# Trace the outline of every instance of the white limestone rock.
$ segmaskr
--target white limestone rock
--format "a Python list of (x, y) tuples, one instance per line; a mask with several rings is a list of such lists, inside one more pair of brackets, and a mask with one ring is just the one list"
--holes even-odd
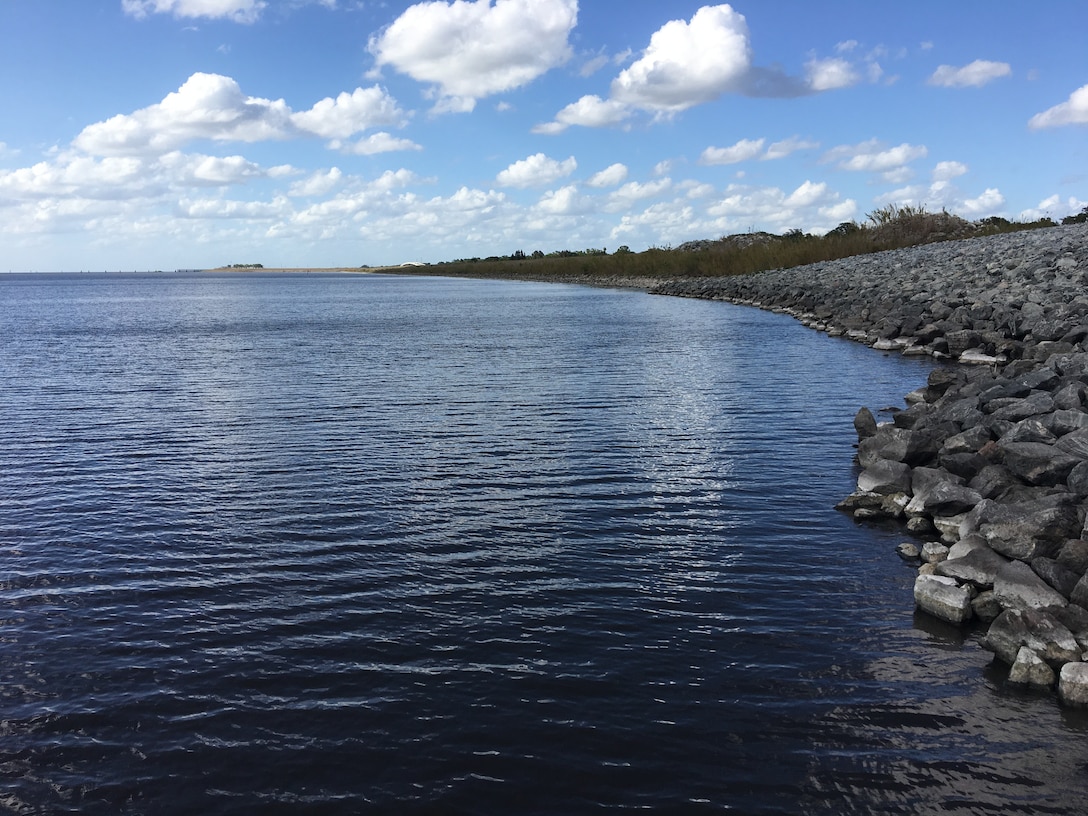
[(942, 576), (920, 573), (915, 581), (913, 593), (916, 604), (919, 608), (933, 616), (957, 625), (966, 622), (972, 616), (971, 595), (967, 588), (959, 586), (955, 580)]

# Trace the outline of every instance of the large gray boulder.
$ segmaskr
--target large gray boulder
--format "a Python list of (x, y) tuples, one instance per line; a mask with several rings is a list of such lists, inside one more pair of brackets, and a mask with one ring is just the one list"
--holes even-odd
[(964, 533), (977, 531), (995, 551), (1010, 558), (1028, 561), (1039, 556), (1053, 557), (1065, 541), (1079, 535), (1083, 522), (1071, 496), (1047, 496), (1033, 501), (1010, 503), (1002, 503), (988, 500), (979, 504), (967, 516)]
[(1057, 560), (1041, 556), (1031, 560), (1030, 565), (1032, 569), (1043, 581), (1056, 590), (1066, 598), (1070, 598), (1078, 581), (1080, 576), (1060, 564)]
[(1008, 678), (1010, 683), (1025, 685), (1041, 688), (1048, 688), (1055, 683), (1056, 675), (1053, 669), (1029, 647), (1021, 646), (1011, 667)]
[(993, 587), (997, 573), (1007, 564), (1008, 560), (995, 552), (987, 544), (984, 543), (959, 556), (954, 546), (949, 554), (949, 558), (937, 565), (936, 574), (952, 578), (962, 583), (969, 583), (980, 589), (988, 589)]
[(1044, 610), (1051, 615), (1070, 631), (1083, 652), (1088, 652), (1088, 611), (1078, 605), (1072, 603), (1062, 607), (1051, 607)]
[(903, 463), (913, 466), (922, 465), (936, 458), (938, 451), (938, 443), (931, 435), (923, 431), (915, 431), (888, 425), (881, 425), (874, 435), (860, 442), (858, 448), (858, 460), (863, 468), (868, 467), (880, 458)]
[(901, 462), (884, 459), (878, 459), (863, 470), (858, 479), (857, 486), (860, 491), (885, 495), (910, 492), (911, 487), (911, 470), (909, 466)]
[(914, 599), (919, 608), (935, 617), (959, 625), (970, 619), (972, 613), (970, 591), (964, 587), (959, 586), (954, 579), (936, 575), (919, 574), (914, 585)]
[(1088, 573), (1079, 580), (1070, 596), (1070, 601), (1079, 606), (1088, 609)]
[(1054, 668), (1059, 668), (1066, 663), (1079, 661), (1081, 656), (1080, 648), (1072, 633), (1050, 614), (1042, 610), (1030, 609), (1021, 610), (1007, 609), (994, 620), (982, 642), (983, 646), (1008, 665), (1013, 665), (1022, 646), (1028, 647)]
[(1088, 429), (1075, 430), (1062, 436), (1055, 444), (1063, 452), (1069, 455), (1082, 460), (1088, 460)]
[(859, 442), (875, 435), (877, 431), (878, 427), (876, 420), (871, 411), (866, 407), (861, 407), (855, 416), (854, 421), (854, 425), (858, 438)]
[(1067, 706), (1080, 708), (1088, 707), (1088, 663), (1068, 663), (1062, 667), (1059, 678), (1058, 691), (1061, 702)]
[(1081, 538), (1067, 540), (1060, 548), (1057, 559), (1060, 564), (1076, 574), (1083, 575), (1088, 571), (1088, 541)]
[(1002, 452), (1005, 467), (1014, 475), (1033, 485), (1052, 485), (1064, 484), (1070, 472), (1080, 460), (1066, 453), (1055, 445), (1036, 442), (1002, 442), (998, 443)]
[(998, 602), (1006, 609), (1038, 609), (1056, 605), (1060, 606), (1067, 603), (1067, 598), (1043, 581), (1027, 564), (1020, 561), (1010, 561), (1003, 565), (995, 575), (993, 589)]

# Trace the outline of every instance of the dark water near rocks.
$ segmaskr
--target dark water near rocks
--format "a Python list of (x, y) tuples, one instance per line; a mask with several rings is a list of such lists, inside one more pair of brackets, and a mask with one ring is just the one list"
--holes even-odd
[(567, 814), (645, 810), (664, 813), (1077, 813), (1088, 796), (1088, 722), (1045, 698), (1011, 691), (972, 637), (911, 616), (912, 573), (892, 553), (898, 533), (859, 527), (830, 507), (853, 488), (851, 417), (860, 405), (887, 406), (924, 381), (928, 366), (808, 332), (787, 318), (721, 304), (567, 286), (370, 276), (72, 277), (0, 277), (0, 809), (18, 813), (522, 813)]

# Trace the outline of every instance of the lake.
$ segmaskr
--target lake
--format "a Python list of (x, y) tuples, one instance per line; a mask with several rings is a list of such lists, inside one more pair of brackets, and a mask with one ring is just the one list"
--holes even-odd
[(901, 531), (858, 525), (832, 507), (855, 487), (853, 415), (862, 404), (880, 411), (925, 382), (931, 363), (887, 355), (806, 329), (787, 317), (725, 304), (567, 285), (372, 275), (249, 275), (0, 275), (0, 807), (15, 813), (189, 814), (312, 813), (580, 814), (637, 810), (665, 813), (1072, 813), (1088, 801), (1088, 719), (1045, 696), (1014, 690), (978, 643), (978, 633), (951, 629), (912, 611), (913, 572), (894, 553)]

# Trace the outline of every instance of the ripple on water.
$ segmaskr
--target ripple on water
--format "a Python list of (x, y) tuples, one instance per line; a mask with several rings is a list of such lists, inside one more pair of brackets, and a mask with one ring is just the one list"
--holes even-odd
[(1008, 691), (971, 636), (926, 627), (910, 618), (910, 574), (891, 555), (895, 534), (859, 527), (829, 508), (853, 487), (850, 420), (859, 404), (890, 405), (925, 379), (926, 367), (803, 330), (786, 318), (720, 304), (566, 286), (372, 277), (11, 278), (0, 281), (0, 424), (0, 804), (16, 813), (501, 812), (576, 813), (609, 809), (769, 812), (1066, 812), (1085, 795), (1084, 720), (1044, 699)]

